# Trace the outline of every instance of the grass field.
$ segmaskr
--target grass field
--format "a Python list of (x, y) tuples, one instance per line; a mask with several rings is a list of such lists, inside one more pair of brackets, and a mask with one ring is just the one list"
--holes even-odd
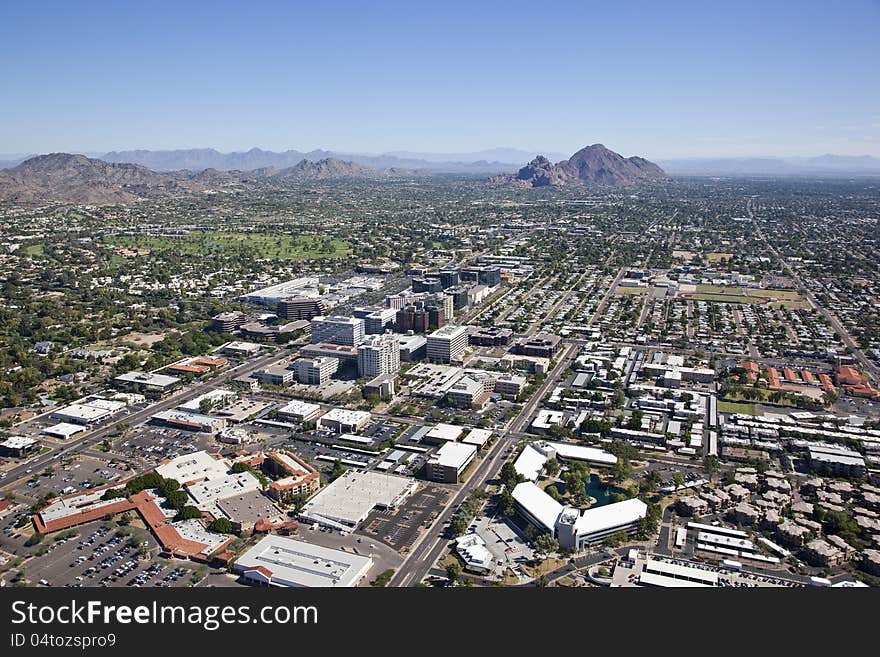
[(755, 404), (751, 403), (743, 403), (724, 401), (718, 401), (718, 412), (733, 413), (755, 415), (756, 413), (755, 408)]
[(746, 304), (753, 303), (760, 303), (759, 299), (742, 295), (730, 294), (725, 295), (719, 294), (699, 293), (692, 295), (694, 299), (709, 301)]
[(777, 290), (769, 289), (755, 290), (751, 289), (747, 291), (749, 295), (762, 298), (774, 298), (779, 300), (796, 301), (802, 300), (802, 298), (798, 292), (791, 290)]
[(736, 294), (741, 295), (746, 293), (740, 286), (732, 286), (712, 285), (698, 284), (696, 287), (698, 293), (717, 294)]
[(642, 295), (647, 294), (650, 288), (638, 287), (636, 288), (632, 287), (628, 287), (618, 286), (615, 291), (616, 294), (621, 295)]
[(728, 253), (715, 252), (711, 252), (706, 255), (707, 262), (718, 262), (731, 259), (734, 254)]
[(316, 259), (331, 259), (345, 257), (351, 253), (351, 245), (341, 239), (324, 236), (293, 236), (276, 233), (252, 233), (208, 231), (204, 232), (193, 232), (177, 237), (155, 236), (125, 236), (113, 237), (106, 240), (109, 245), (153, 252), (177, 253), (183, 255), (205, 255), (216, 253), (283, 260)]
[(24, 252), (27, 256), (36, 257), (42, 256), (44, 253), (44, 248), (42, 244), (33, 244), (28, 246), (23, 249)]

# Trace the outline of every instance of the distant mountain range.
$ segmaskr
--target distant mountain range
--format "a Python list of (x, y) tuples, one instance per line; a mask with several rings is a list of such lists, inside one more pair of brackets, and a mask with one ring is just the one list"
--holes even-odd
[[(524, 163), (534, 158), (535, 153), (513, 148), (497, 148), (471, 152), (445, 153), (394, 151), (381, 154), (346, 153), (319, 149), (306, 152), (291, 150), (276, 152), (253, 148), (247, 151), (224, 153), (211, 148), (198, 149), (117, 151), (106, 153), (82, 153), (88, 157), (116, 163), (138, 164), (157, 172), (217, 170), (246, 172), (268, 168), (282, 169), (294, 166), (303, 160), (313, 162), (325, 159), (334, 159), (351, 162), (375, 169), (392, 169), (441, 173), (487, 175), (516, 172)], [(765, 176), (880, 175), (880, 158), (869, 156), (842, 156), (828, 154), (815, 157), (673, 158), (657, 159), (656, 163), (670, 175), (717, 176), (758, 175)], [(0, 169), (13, 168), (33, 155), (11, 154), (0, 156)], [(559, 162), (566, 158), (564, 154), (544, 153), (545, 160)]]
[(514, 174), (493, 176), (488, 180), (492, 185), (511, 185), (529, 187), (541, 187), (545, 186), (560, 187), (576, 185), (621, 186), (665, 178), (666, 174), (659, 166), (643, 158), (637, 157), (626, 158), (600, 144), (595, 144), (581, 149), (569, 158), (553, 164), (549, 159), (540, 155)]
[(843, 156), (827, 154), (815, 157), (796, 157), (788, 158), (770, 157), (664, 159), (657, 162), (671, 175), (718, 176), (752, 175), (767, 176), (872, 176), (880, 175), (880, 158), (869, 156)]
[(95, 204), (124, 203), (143, 198), (234, 187), (263, 182), (283, 184), (294, 182), (335, 179), (381, 177), (401, 173), (394, 170), (379, 171), (361, 165), (332, 158), (326, 158), (313, 162), (302, 159), (292, 166), (283, 168), (266, 167), (250, 171), (206, 169), (195, 172), (188, 170), (158, 172), (137, 164), (108, 162), (80, 155), (55, 153), (30, 158), (12, 168), (0, 171), (0, 199), (29, 203), (64, 202)]
[(156, 171), (199, 170), (207, 169), (251, 171), (268, 167), (283, 168), (293, 166), (303, 160), (314, 161), (325, 159), (337, 159), (351, 162), (376, 169), (401, 169), (439, 173), (482, 174), (512, 171), (532, 154), (512, 149), (496, 149), (481, 152), (453, 154), (431, 154), (402, 152), (374, 155), (317, 150), (306, 152), (291, 150), (276, 152), (253, 148), (244, 152), (222, 153), (214, 149), (197, 149), (154, 151), (144, 150), (113, 152), (100, 155), (99, 159), (111, 162), (140, 164)]

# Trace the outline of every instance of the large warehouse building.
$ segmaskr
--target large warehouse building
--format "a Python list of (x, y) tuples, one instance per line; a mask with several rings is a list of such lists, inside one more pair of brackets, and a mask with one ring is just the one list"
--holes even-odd
[(415, 491), (417, 484), (414, 479), (369, 471), (349, 470), (329, 484), (310, 500), (299, 513), (299, 518), (306, 522), (311, 522), (345, 531), (350, 531), (356, 528), (375, 507), (386, 508), (394, 508)]

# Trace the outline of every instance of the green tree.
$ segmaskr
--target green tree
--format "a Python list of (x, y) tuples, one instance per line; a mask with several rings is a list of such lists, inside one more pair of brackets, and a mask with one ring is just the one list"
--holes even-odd
[(198, 519), (202, 517), (202, 512), (196, 507), (191, 505), (187, 505), (182, 507), (174, 518), (175, 521), (194, 519)]
[(346, 470), (340, 459), (335, 459), (330, 475), (331, 480), (335, 480), (342, 476)]
[(454, 585), (457, 580), (458, 580), (462, 573), (462, 567), (458, 561), (452, 561), (447, 564), (445, 569), (447, 577), (450, 583)]
[(235, 528), (233, 524), (229, 519), (220, 517), (213, 520), (208, 526), (208, 530), (213, 532), (225, 534), (231, 534), (235, 533)]
[(559, 551), (559, 546), (558, 541), (549, 533), (543, 533), (536, 537), (532, 544), (532, 546), (535, 552), (543, 557)]

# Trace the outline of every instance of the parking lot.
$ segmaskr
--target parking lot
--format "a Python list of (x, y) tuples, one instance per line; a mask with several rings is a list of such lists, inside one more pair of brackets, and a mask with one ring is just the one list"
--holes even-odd
[(154, 465), (161, 461), (194, 451), (216, 449), (217, 445), (211, 436), (205, 434), (147, 425), (142, 425), (127, 435), (116, 439), (113, 445), (113, 451), (132, 457), (138, 457)]
[(144, 557), (156, 554), (157, 544), (145, 529), (129, 528), (131, 533), (127, 535), (113, 523), (100, 522), (84, 525), (77, 530), (78, 536), (51, 542), (45, 554), (33, 558), (24, 565), (32, 585), (82, 587), (138, 587), (153, 586), (162, 587), (183, 586), (190, 582), (198, 566), (192, 563)]
[(115, 482), (131, 475), (128, 465), (114, 460), (105, 461), (90, 456), (78, 456), (71, 460), (65, 459), (48, 467), (32, 471), (29, 478), (14, 489), (15, 493), (23, 497), (37, 499), (48, 494), (55, 496), (68, 494), (85, 490), (108, 483)]
[(427, 486), (414, 493), (399, 508), (392, 510), (374, 510), (364, 522), (359, 532), (384, 543), (401, 553), (409, 550), (428, 521), (434, 517), (446, 504), (451, 493), (447, 490), (431, 486)]

